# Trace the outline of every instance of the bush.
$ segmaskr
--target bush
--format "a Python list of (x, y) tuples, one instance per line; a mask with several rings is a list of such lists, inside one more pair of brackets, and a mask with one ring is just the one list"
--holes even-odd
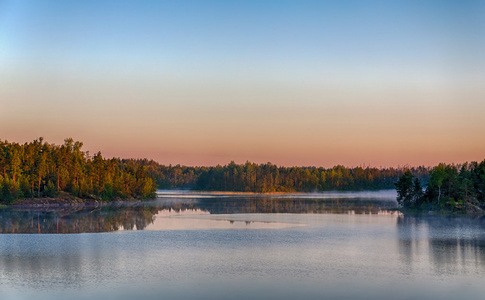
[(52, 198), (57, 196), (58, 192), (54, 184), (49, 180), (46, 187), (44, 191), (44, 196), (46, 197), (50, 197)]

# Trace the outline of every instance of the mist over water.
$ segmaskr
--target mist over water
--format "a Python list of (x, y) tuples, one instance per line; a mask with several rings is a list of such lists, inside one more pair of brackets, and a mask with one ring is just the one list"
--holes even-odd
[[(0, 234), (0, 299), (7, 299), (161, 299), (390, 299), (480, 299), (485, 292), (483, 281), (485, 274), (485, 219), (465, 216), (408, 216), (393, 210), (395, 200), (382, 196), (388, 192), (377, 192), (373, 199), (368, 192), (355, 197), (355, 193), (342, 194), (337, 197), (310, 194), (290, 195), (211, 195), (184, 197), (163, 197), (155, 201), (126, 207), (106, 208), (75, 212), (43, 211), (0, 211), (1, 232), (11, 232), (10, 224), (16, 224), (17, 228), (37, 227), (37, 216), (41, 230), (57, 229), (55, 218), (60, 220), (59, 230), (69, 232), (75, 228), (107, 228), (109, 232), (99, 233), (95, 231), (79, 234)], [(27, 215), (28, 222), (24, 226), (18, 214)]]
[(274, 199), (281, 198), (303, 198), (326, 199), (348, 199), (353, 198), (386, 199), (390, 201), (395, 201), (397, 194), (396, 190), (363, 191), (332, 191), (308, 193), (286, 193), (264, 194), (243, 193), (221, 192), (196, 192), (181, 190), (157, 190), (157, 198), (174, 198), (178, 199), (183, 198), (208, 198), (229, 197), (234, 198), (235, 196), (248, 198), (255, 197), (270, 197)]

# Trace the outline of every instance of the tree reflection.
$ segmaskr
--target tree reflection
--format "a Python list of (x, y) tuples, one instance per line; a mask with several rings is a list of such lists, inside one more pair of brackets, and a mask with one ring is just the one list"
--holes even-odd
[(290, 198), (254, 197), (238, 198), (212, 199), (200, 199), (197, 204), (198, 208), (208, 211), (212, 214), (258, 213), (293, 213), (297, 214), (306, 213), (314, 213), (319, 214), (323, 213), (346, 214), (376, 214), (396, 208), (396, 204), (390, 201), (362, 199), (358, 198), (348, 199), (335, 199), (307, 198), (303, 199), (299, 198)]
[(473, 270), (465, 270), (466, 260), (472, 260), (478, 263), (475, 265), (481, 269), (485, 269), (485, 222), (485, 217), (461, 216), (444, 216), (438, 215), (434, 216), (422, 215), (402, 215), (397, 218), (397, 225), (399, 245), (399, 249), (405, 264), (411, 266), (411, 262), (416, 261), (413, 257), (418, 256), (424, 252), (428, 252), (431, 265), (435, 272), (440, 273), (453, 273), (458, 267), (463, 272), (468, 272)]
[(75, 233), (108, 232), (120, 230), (142, 230), (154, 222), (157, 213), (163, 210), (178, 212), (198, 210), (212, 214), (233, 214), (242, 213), (246, 214), (259, 213), (290, 213), (301, 214), (305, 213), (366, 214), (376, 214), (384, 212), (395, 207), (395, 203), (390, 201), (362, 199), (357, 198), (347, 199), (300, 198), (292, 197), (279, 198), (269, 196), (241, 197), (233, 197), (185, 198), (159, 199), (158, 200), (124, 205), (117, 205), (76, 209), (71, 207), (53, 208), (13, 208), (0, 210), (0, 233)]
[(0, 233), (76, 233), (105, 232), (116, 231), (122, 228), (126, 230), (131, 230), (135, 229), (142, 230), (154, 221), (154, 216), (158, 211), (156, 207), (144, 206), (112, 207), (105, 206), (101, 208), (76, 210), (19, 210), (17, 209), (5, 210), (0, 213)]

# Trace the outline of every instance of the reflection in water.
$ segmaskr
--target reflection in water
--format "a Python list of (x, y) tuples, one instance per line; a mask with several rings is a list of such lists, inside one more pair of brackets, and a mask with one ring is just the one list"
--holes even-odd
[[(182, 199), (174, 197), (125, 206), (77, 210), (0, 210), (0, 228), (2, 232), (69, 232), (113, 230), (144, 230), (113, 234), (31, 235), (0, 234), (0, 299), (161, 299), (327, 299), (482, 299), (485, 292), (485, 228), (484, 219), (461, 216), (408, 216), (389, 209), (396, 203), (390, 200), (360, 199), (253, 196), (211, 197), (199, 198), (186, 196)], [(214, 230), (212, 229), (237, 228), (286, 228), (282, 230)], [(169, 230), (176, 225), (184, 230)], [(388, 212), (392, 217), (377, 216)]]
[(149, 224), (153, 223), (154, 216), (158, 211), (157, 207), (145, 206), (113, 207), (106, 206), (101, 208), (78, 210), (22, 210), (14, 209), (4, 210), (0, 212), (0, 233), (74, 233), (105, 232), (116, 231), (122, 228), (126, 230), (138, 229), (142, 230)]
[(256, 213), (326, 213), (345, 214), (349, 213), (358, 214), (378, 214), (383, 210), (396, 208), (396, 204), (392, 201), (372, 200), (356, 198), (356, 199), (318, 199), (307, 198), (303, 199), (293, 198), (283, 198), (259, 197), (255, 198), (242, 199), (238, 201), (234, 201), (233, 199), (223, 198), (216, 201), (204, 199), (200, 200), (198, 204), (200, 208), (208, 211), (212, 214)]
[[(396, 207), (396, 203), (393, 198), (384, 198), (382, 193), (376, 193), (376, 199), (369, 197), (368, 193), (361, 198), (356, 193), (348, 193), (348, 198), (345, 198), (346, 193), (323, 194), (275, 195), (218, 195), (185, 193), (179, 196), (175, 193), (160, 195), (160, 199), (152, 201), (127, 205), (105, 206), (98, 208), (87, 208), (79, 210), (62, 208), (58, 209), (25, 209), (15, 208), (0, 211), (0, 233), (70, 233), (107, 232), (121, 230), (144, 230), (149, 225), (154, 223), (156, 216), (160, 216), (180, 213), (187, 214), (245, 214), (290, 213), (297, 214), (306, 213), (321, 214), (325, 213), (342, 214), (383, 214)], [(163, 229), (157, 225), (158, 230)]]
[(406, 261), (409, 268), (413, 268), (413, 262), (424, 253), (429, 253), (430, 263), (433, 265), (434, 271), (440, 274), (452, 274), (458, 271), (464, 273), (474, 272), (474, 269), (467, 268), (470, 264), (464, 263), (467, 261), (472, 261), (476, 262), (474, 266), (482, 271), (485, 267), (485, 217), (459, 216), (438, 216), (420, 215), (414, 216), (402, 215), (397, 218), (397, 222), (399, 249), (403, 259)]
[[(199, 210), (190, 210), (180, 211), (175, 213), (164, 210), (155, 215), (155, 221), (144, 229), (152, 231), (169, 230), (203, 230), (226, 229), (279, 229), (303, 226), (303, 224), (296, 224), (292, 222), (281, 222), (273, 220), (269, 220), (264, 217), (246, 214), (230, 215), (211, 215), (206, 212), (203, 212)], [(197, 212), (202, 212), (201, 214), (197, 214)]]

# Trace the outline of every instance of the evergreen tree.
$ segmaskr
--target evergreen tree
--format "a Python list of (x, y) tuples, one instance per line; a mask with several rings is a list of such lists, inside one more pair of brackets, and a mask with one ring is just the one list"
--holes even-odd
[(398, 181), (395, 184), (397, 192), (397, 199), (398, 203), (404, 207), (410, 207), (413, 199), (414, 192), (413, 194), (413, 176), (410, 170), (407, 170), (404, 174), (400, 176)]
[(412, 201), (415, 206), (418, 207), (421, 205), (423, 198), (424, 195), (422, 186), (421, 185), (420, 181), (418, 178), (414, 178), (413, 184), (412, 195)]

